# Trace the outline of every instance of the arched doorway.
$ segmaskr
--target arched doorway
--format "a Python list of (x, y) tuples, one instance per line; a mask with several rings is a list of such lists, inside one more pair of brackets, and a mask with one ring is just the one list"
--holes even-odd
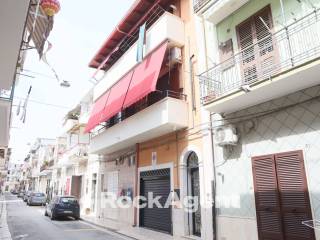
[(197, 236), (201, 236), (201, 217), (200, 196), (200, 189), (199, 168), (199, 163), (197, 154), (195, 152), (191, 152), (188, 157), (187, 159), (188, 181), (188, 196), (191, 196), (198, 199), (197, 204), (198, 202), (198, 205), (195, 211), (192, 211), (189, 215), (189, 225), (190, 233), (193, 235)]

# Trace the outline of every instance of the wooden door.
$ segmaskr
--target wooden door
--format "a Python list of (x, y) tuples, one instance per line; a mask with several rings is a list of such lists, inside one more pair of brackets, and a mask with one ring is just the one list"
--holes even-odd
[(264, 240), (315, 240), (314, 230), (302, 224), (303, 221), (312, 220), (306, 177), (304, 168), (304, 164), (302, 151), (289, 152), (257, 157), (252, 158), (253, 166), (253, 170), (256, 206), (259, 239)]
[(275, 163), (274, 159), (274, 155), (267, 155), (265, 156), (255, 157), (252, 159), (253, 167), (254, 184), (257, 218), (259, 237), (260, 240), (270, 239), (271, 240), (284, 240), (282, 223), (280, 202), (279, 195)]
[(314, 230), (301, 224), (303, 221), (312, 220), (312, 216), (311, 211), (308, 191), (302, 151), (295, 151), (293, 152), (281, 153), (275, 155), (275, 161), (277, 170), (278, 186), (280, 194), (281, 204), (281, 209), (283, 221), (283, 228), (286, 239), (295, 240), (307, 240), (314, 239)]
[(269, 77), (270, 75), (275, 73), (275, 68), (278, 61), (278, 55), (276, 49), (276, 42), (273, 37), (271, 33), (273, 32), (273, 25), (270, 4), (252, 16), (247, 19), (236, 27), (237, 32), (238, 44), (241, 51), (241, 56), (240, 54), (241, 62), (242, 78), (243, 84), (250, 84), (254, 82), (259, 78)]

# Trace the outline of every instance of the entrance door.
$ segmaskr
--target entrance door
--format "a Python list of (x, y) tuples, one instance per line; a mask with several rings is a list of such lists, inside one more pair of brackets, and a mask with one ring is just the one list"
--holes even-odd
[(170, 169), (159, 169), (161, 170), (156, 170), (144, 172), (140, 172), (140, 195), (143, 196), (147, 199), (149, 198), (149, 194), (153, 193), (153, 199), (161, 197), (159, 201), (162, 207), (160, 208), (155, 205), (146, 207), (140, 209), (140, 225), (144, 227), (152, 229), (169, 233), (172, 233), (171, 207), (167, 208), (164, 208), (166, 202), (169, 196), (171, 191), (170, 182)]
[(96, 203), (96, 192), (97, 178), (97, 174), (93, 174), (92, 177), (91, 192), (91, 211), (93, 212), (95, 211)]
[(200, 195), (200, 188), (199, 169), (198, 158), (195, 152), (191, 152), (187, 159), (188, 173), (189, 185), (188, 187), (189, 195), (191, 194), (192, 197), (198, 199), (196, 200), (198, 204), (194, 210), (191, 215), (191, 221), (189, 227), (190, 231), (191, 229), (192, 235), (199, 236), (200, 238), (201, 234), (201, 216)]
[(302, 151), (289, 152), (256, 157), (252, 158), (252, 160), (257, 218), (259, 237), (260, 240), (315, 240), (314, 230), (302, 224), (303, 221), (312, 220), (312, 217), (310, 205)]
[(201, 216), (200, 197), (200, 189), (199, 172), (199, 168), (196, 168), (191, 170), (191, 191), (192, 197), (196, 197), (198, 202), (198, 205), (196, 211), (192, 213), (193, 235), (200, 236), (201, 236)]
[(81, 192), (82, 180), (82, 176), (72, 176), (71, 185), (71, 195), (74, 196), (80, 201), (81, 197)]

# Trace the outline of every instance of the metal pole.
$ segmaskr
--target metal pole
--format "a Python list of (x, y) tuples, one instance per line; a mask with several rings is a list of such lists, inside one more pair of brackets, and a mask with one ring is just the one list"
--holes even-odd
[(291, 63), (292, 68), (294, 65), (292, 50), (292, 49), (291, 45), (288, 31), (288, 27), (285, 13), (284, 7), (283, 0), (278, 0), (280, 1), (281, 11), (282, 18), (283, 22), (283, 24), (285, 27), (286, 35), (288, 43), (290, 59)]

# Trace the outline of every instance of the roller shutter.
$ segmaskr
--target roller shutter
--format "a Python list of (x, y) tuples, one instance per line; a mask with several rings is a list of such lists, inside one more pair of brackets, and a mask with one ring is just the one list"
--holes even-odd
[[(155, 170), (140, 173), (140, 190), (141, 196), (148, 198), (148, 193), (153, 193), (153, 197), (161, 196), (160, 202), (161, 206), (164, 206), (169, 196), (171, 190), (170, 185), (170, 169), (163, 169), (159, 170)], [(172, 232), (171, 207), (167, 208), (158, 208), (155, 204), (152, 208), (148, 208), (148, 207), (140, 209), (140, 226), (152, 229), (159, 231), (170, 233)]]

